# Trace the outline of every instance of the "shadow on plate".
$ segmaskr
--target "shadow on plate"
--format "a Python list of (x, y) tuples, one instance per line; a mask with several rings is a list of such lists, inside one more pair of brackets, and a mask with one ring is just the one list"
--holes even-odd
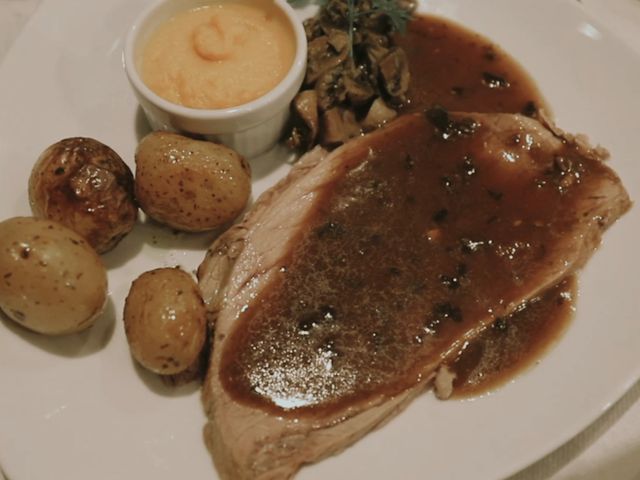
[(146, 243), (150, 244), (159, 249), (171, 250), (175, 249), (184, 250), (206, 250), (212, 242), (222, 231), (226, 230), (227, 226), (217, 229), (205, 232), (197, 233), (182, 232), (170, 228), (157, 222), (149, 217), (145, 217), (137, 226)]
[(101, 256), (108, 270), (118, 268), (137, 256), (146, 244), (155, 248), (163, 250), (202, 251), (203, 254), (217, 236), (229, 226), (202, 233), (189, 233), (176, 231), (153, 220), (141, 213), (139, 220), (130, 234), (126, 237), (111, 251)]
[(101, 256), (106, 268), (110, 270), (126, 264), (130, 260), (136, 257), (140, 252), (146, 242), (141, 234), (139, 226), (140, 221), (139, 219), (132, 231), (126, 236), (111, 250)]
[(4, 326), (16, 336), (40, 349), (52, 354), (63, 357), (83, 357), (94, 354), (104, 349), (108, 344), (113, 335), (115, 328), (116, 311), (113, 302), (109, 299), (104, 312), (89, 329), (78, 333), (61, 336), (48, 336), (33, 332), (19, 325), (7, 317), (4, 313), (0, 312), (0, 320)]
[(296, 158), (296, 156), (289, 148), (282, 144), (278, 144), (270, 150), (261, 155), (260, 155), (249, 160), (253, 182), (258, 181), (268, 176), (284, 164), (293, 164)]
[(302, 8), (313, 5), (317, 5), (319, 3), (315, 0), (289, 0), (289, 3), (295, 8)]
[(153, 392), (158, 395), (166, 397), (176, 397), (187, 396), (192, 394), (200, 389), (201, 385), (199, 378), (195, 380), (183, 383), (177, 384), (172, 383), (169, 379), (163, 379), (161, 375), (156, 374), (144, 368), (131, 356), (131, 360), (134, 366), (136, 373), (146, 386)]
[(139, 142), (148, 134), (152, 131), (152, 130), (147, 120), (143, 110), (141, 106), (137, 106), (135, 118), (134, 125), (136, 136), (137, 141)]

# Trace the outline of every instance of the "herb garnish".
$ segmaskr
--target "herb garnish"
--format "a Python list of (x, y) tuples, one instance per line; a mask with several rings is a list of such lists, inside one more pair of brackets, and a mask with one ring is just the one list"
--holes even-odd
[(390, 20), (393, 30), (402, 33), (406, 32), (406, 27), (412, 16), (412, 14), (410, 10), (401, 6), (397, 0), (372, 0), (372, 11), (386, 15)]
[(302, 91), (297, 95), (292, 104), (294, 114), (288, 142), (290, 146), (307, 150), (316, 143), (332, 148), (361, 133), (372, 130), (396, 117), (399, 109), (407, 100), (410, 77), (407, 54), (395, 43), (396, 32), (405, 32), (415, 7), (414, 0), (287, 0), (298, 7), (314, 4), (320, 6), (319, 13), (303, 22), (308, 42), (307, 71)]
[[(351, 51), (353, 46), (353, 33), (356, 26), (356, 20), (361, 17), (370, 16), (375, 13), (385, 15), (389, 20), (393, 31), (404, 33), (412, 15), (411, 9), (401, 5), (397, 0), (370, 0), (370, 2), (359, 0), (347, 0), (347, 17), (349, 25), (349, 32)], [(328, 0), (288, 0), (289, 3), (295, 6), (302, 6), (308, 4), (314, 4), (324, 8)], [(360, 6), (364, 4), (364, 9)]]

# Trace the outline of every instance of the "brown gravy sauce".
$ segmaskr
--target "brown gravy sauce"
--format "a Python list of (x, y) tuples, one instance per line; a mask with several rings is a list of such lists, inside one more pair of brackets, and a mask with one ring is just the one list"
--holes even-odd
[(421, 15), (410, 23), (406, 33), (397, 37), (396, 42), (407, 54), (410, 66), (411, 78), (408, 104), (404, 111), (424, 110), (437, 104), (450, 111), (493, 113), (492, 112), (533, 114), (540, 107), (548, 111), (548, 106), (529, 74), (508, 54), (483, 36), (448, 20), (437, 17)]
[(529, 301), (523, 309), (510, 315), (506, 318), (497, 320), (476, 338), (464, 346), (460, 353), (448, 366), (456, 376), (453, 385), (453, 398), (461, 398), (479, 395), (504, 384), (526, 368), (532, 366), (563, 332), (570, 322), (574, 308), (574, 302), (577, 290), (577, 281), (574, 274), (539, 296)]
[[(520, 113), (532, 115), (539, 109), (551, 110), (531, 77), (510, 55), (481, 35), (453, 22), (437, 17), (425, 15), (416, 18), (410, 25), (405, 35), (398, 36), (395, 41), (407, 52), (412, 76), (408, 103), (404, 111), (418, 111), (438, 104), (451, 111)], [(489, 329), (470, 343), (450, 367), (456, 374), (452, 397), (468, 397), (482, 394), (507, 382), (538, 359), (562, 333), (572, 317), (576, 279), (571, 277), (546, 293), (522, 312), (496, 323), (500, 328)], [(558, 294), (566, 294), (561, 304), (557, 303)]]
[[(377, 146), (388, 162), (372, 162), (329, 190), (333, 191), (292, 256), (281, 267), (282, 277), (243, 319), (243, 329), (236, 331), (222, 357), (221, 380), (227, 390), (241, 401), (284, 414), (289, 410), (331, 408), (333, 402), (347, 396), (356, 402), (383, 388), (392, 393), (407, 385), (394, 384), (398, 371), (415, 371), (409, 362), (424, 349), (443, 354), (450, 340), (463, 331), (463, 314), (488, 308), (482, 302), (474, 304), (458, 296), (466, 282), (484, 285), (492, 281), (486, 274), (495, 262), (489, 256), (474, 265), (467, 265), (468, 254), (476, 247), (461, 240), (462, 232), (453, 227), (442, 241), (449, 243), (439, 256), (429, 245), (406, 241), (411, 232), (427, 231), (470, 206), (452, 196), (449, 211), (435, 204), (431, 192), (450, 187), (440, 179), (463, 178), (476, 172), (460, 151), (460, 165), (436, 165), (438, 171), (428, 171), (408, 156), (397, 156), (388, 145)], [(398, 40), (408, 54), (412, 76), (410, 101), (404, 112), (422, 110), (437, 104), (453, 111), (518, 112), (532, 114), (545, 102), (525, 71), (509, 56), (483, 37), (445, 20), (426, 16), (415, 19), (406, 35)], [(491, 330), (463, 352), (454, 366), (459, 376), (456, 391), (477, 393), (496, 384), (482, 379), (507, 378), (532, 361), (556, 335), (568, 318), (557, 309), (537, 307), (548, 303), (542, 300), (523, 315), (529, 328), (506, 328), (518, 338), (509, 344), (510, 352), (478, 374), (504, 343), (495, 340)], [(377, 218), (376, 210), (341, 209), (340, 200), (358, 203), (358, 196), (387, 210), (385, 218)], [(491, 209), (501, 201), (480, 183), (472, 196)], [(389, 199), (388, 192), (401, 191), (408, 180), (411, 185), (403, 202)], [(518, 196), (521, 186), (516, 182), (498, 195)], [(405, 324), (397, 325), (392, 318), (403, 314)], [(541, 250), (530, 249), (531, 258), (545, 253)], [(462, 299), (456, 306), (445, 300), (450, 297)], [(436, 279), (427, 289), (425, 278)], [(350, 258), (363, 258), (355, 263), (346, 261)], [(409, 145), (411, 138), (399, 139)], [(286, 294), (295, 290), (295, 299)]]

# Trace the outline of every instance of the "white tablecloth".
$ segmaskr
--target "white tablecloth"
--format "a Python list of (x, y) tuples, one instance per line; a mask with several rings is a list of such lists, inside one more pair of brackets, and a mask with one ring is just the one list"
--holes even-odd
[[(610, 408), (604, 415), (571, 441), (559, 449), (508, 480), (640, 480), (640, 384), (637, 384), (617, 403)], [(640, 0), (574, 0), (580, 3), (582, 8), (640, 54)], [(0, 61), (1, 61), (26, 22), (42, 0), (0, 0)], [(0, 471), (0, 480), (4, 477)]]

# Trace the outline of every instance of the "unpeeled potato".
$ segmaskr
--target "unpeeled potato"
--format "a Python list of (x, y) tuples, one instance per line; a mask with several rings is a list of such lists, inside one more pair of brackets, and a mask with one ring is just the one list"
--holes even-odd
[(16, 217), (0, 222), (0, 308), (11, 318), (24, 327), (43, 334), (58, 335), (80, 331), (91, 326), (103, 310), (107, 296), (107, 274), (100, 258), (85, 240), (75, 232), (53, 221), (28, 217)]
[(180, 373), (193, 366), (198, 360), (206, 339), (206, 309), (197, 284), (191, 276), (178, 268), (159, 268), (143, 273), (133, 282), (125, 302), (124, 315), (125, 331), (132, 355), (144, 367), (158, 374), (171, 375)]
[(134, 198), (133, 175), (129, 168), (115, 151), (95, 139), (83, 137), (74, 137), (59, 141), (47, 148), (41, 155), (32, 170), (29, 181), (29, 198), (34, 215), (59, 222), (83, 236), (98, 253), (104, 253), (113, 248), (125, 235), (131, 231), (137, 219), (138, 210)]
[(249, 165), (238, 153), (222, 145), (193, 139), (173, 133), (165, 132), (153, 132), (143, 138), (137, 149), (136, 156), (135, 191), (137, 200), (146, 214), (157, 221), (178, 230), (193, 232), (212, 230), (233, 220), (242, 212), (248, 201), (251, 191), (251, 178)]

